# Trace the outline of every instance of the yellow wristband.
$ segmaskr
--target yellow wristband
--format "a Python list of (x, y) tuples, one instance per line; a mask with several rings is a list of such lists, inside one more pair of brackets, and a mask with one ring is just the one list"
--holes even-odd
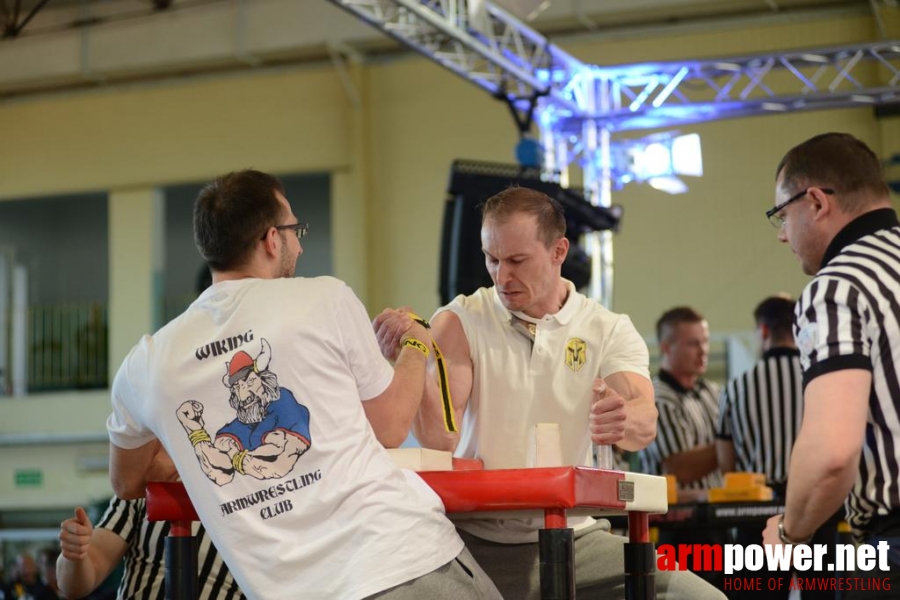
[(427, 357), (430, 353), (429, 349), (426, 344), (417, 339), (413, 338), (407, 338), (402, 340), (400, 344), (401, 348), (406, 347), (411, 347), (416, 349), (420, 351)]
[(193, 447), (202, 442), (210, 442), (211, 439), (208, 433), (203, 429), (199, 429), (194, 431), (189, 434), (189, 441), (192, 443)]
[(241, 474), (244, 474), (243, 466), (242, 464), (244, 457), (248, 454), (248, 450), (243, 450), (236, 453), (232, 458), (232, 464), (236, 471)]

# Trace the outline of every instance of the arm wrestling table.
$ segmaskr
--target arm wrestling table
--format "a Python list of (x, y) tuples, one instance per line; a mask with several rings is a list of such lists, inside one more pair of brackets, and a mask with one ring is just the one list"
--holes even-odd
[[(574, 599), (575, 595), (573, 547), (574, 531), (566, 527), (566, 514), (601, 516), (627, 514), (629, 540), (624, 549), (626, 600), (653, 600), (655, 596), (654, 574), (656, 561), (654, 548), (649, 539), (648, 514), (667, 512), (666, 480), (662, 477), (627, 472), (578, 467), (546, 467), (540, 468), (497, 470), (472, 469), (448, 471), (425, 471), (417, 473), (442, 499), (448, 516), (495, 518), (531, 517), (543, 514), (546, 526), (539, 533), (541, 600)], [(194, 600), (197, 596), (197, 558), (190, 522), (199, 519), (182, 483), (149, 483), (147, 490), (147, 520), (170, 522), (170, 533), (166, 543), (166, 598)]]

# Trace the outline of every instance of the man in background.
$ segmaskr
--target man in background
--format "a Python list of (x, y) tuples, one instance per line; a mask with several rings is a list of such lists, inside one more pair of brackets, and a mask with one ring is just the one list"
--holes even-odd
[[(776, 295), (767, 298), (758, 304), (753, 313), (762, 357), (750, 370), (729, 381), (720, 398), (720, 414), (717, 428), (719, 463), (722, 470), (765, 474), (767, 486), (773, 488), (775, 500), (784, 502), (791, 452), (801, 424), (803, 409), (802, 376), (799, 351), (794, 340), (792, 328), (796, 301), (787, 295)], [(769, 588), (771, 597), (788, 599), (791, 571), (768, 571), (765, 567), (757, 573), (766, 583), (771, 577), (782, 581)], [(837, 533), (837, 517), (819, 529), (813, 542), (831, 546), (825, 557), (830, 564)], [(759, 526), (742, 526), (737, 528), (735, 542), (744, 545), (760, 543)], [(812, 588), (803, 591), (803, 599), (832, 600), (837, 596), (833, 590)], [(752, 599), (757, 592), (750, 590), (734, 591), (734, 599)], [(802, 576), (829, 576), (833, 574), (808, 572)]]
[(706, 319), (692, 307), (680, 306), (667, 311), (657, 320), (656, 329), (661, 356), (660, 369), (653, 383), (659, 416), (656, 439), (640, 453), (643, 471), (653, 474), (674, 474), (681, 489), (704, 490), (721, 485), (715, 442), (715, 427), (718, 414), (719, 386), (703, 377), (707, 370), (709, 350), (709, 329)]

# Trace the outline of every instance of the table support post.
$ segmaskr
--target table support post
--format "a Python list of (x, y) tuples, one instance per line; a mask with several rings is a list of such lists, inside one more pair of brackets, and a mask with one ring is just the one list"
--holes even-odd
[(165, 541), (165, 600), (196, 600), (199, 596), (197, 547), (196, 540), (191, 531), (191, 521), (171, 521), (169, 535)]
[(654, 572), (655, 574), (656, 554), (654, 546), (649, 540), (649, 521), (647, 513), (639, 512), (630, 512), (628, 516), (629, 530), (629, 542), (625, 544), (625, 600), (655, 600), (656, 596)]
[(562, 509), (545, 509), (545, 528), (539, 531), (539, 573), (541, 596), (541, 600), (575, 600), (574, 529), (567, 528), (566, 511)]

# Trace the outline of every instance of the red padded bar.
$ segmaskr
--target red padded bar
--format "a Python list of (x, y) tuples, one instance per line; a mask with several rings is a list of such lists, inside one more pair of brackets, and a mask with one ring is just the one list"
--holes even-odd
[(196, 521), (200, 520), (184, 487), (181, 482), (152, 482), (147, 484), (146, 494), (147, 521)]
[(472, 471), (433, 471), (417, 473), (441, 498), (448, 513), (556, 508), (565, 509), (580, 506), (624, 510), (626, 504), (618, 499), (618, 481), (624, 479), (624, 473), (617, 471), (606, 471), (584, 467), (554, 467), (542, 468)]
[[(626, 504), (618, 499), (618, 482), (626, 477), (623, 472), (602, 470), (584, 467), (552, 467), (524, 469), (440, 471), (420, 472), (420, 476), (441, 498), (448, 513), (536, 509), (566, 509), (576, 507), (606, 508), (624, 510)], [(147, 512), (149, 521), (178, 521), (199, 519), (182, 484), (178, 482), (154, 482), (147, 485)]]

